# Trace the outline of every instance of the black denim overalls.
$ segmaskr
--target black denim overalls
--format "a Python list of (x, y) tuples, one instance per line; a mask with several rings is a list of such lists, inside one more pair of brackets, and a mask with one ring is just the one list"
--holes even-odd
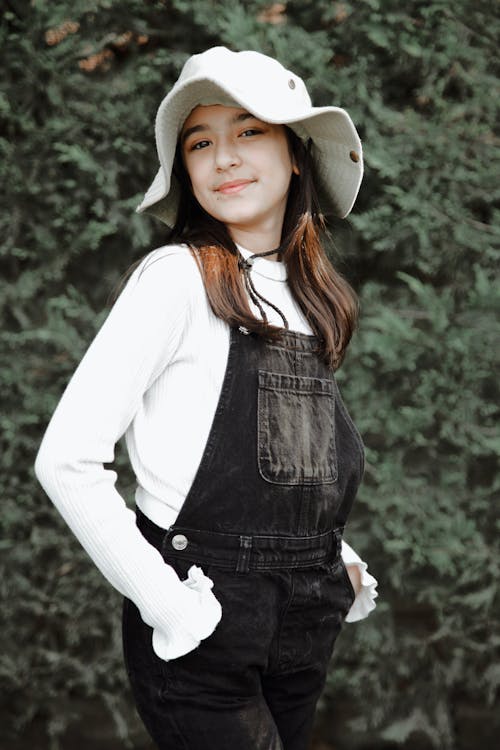
[(151, 628), (144, 624), (135, 605), (125, 599), (123, 629), (125, 662), (140, 716), (160, 750), (307, 750), (317, 701), (322, 691), (333, 646), (355, 594), (340, 554), (341, 536), (363, 472), (363, 443), (343, 404), (332, 373), (315, 352), (318, 338), (284, 329), (281, 342), (271, 344), (236, 327), (231, 329), (229, 355), (219, 401), (200, 465), (175, 524), (168, 530), (161, 529), (139, 512), (137, 522), (140, 530), (184, 580), (191, 565), (197, 563), (214, 582), (213, 592), (222, 605), (222, 618), (214, 632), (189, 654), (165, 663), (151, 649)]

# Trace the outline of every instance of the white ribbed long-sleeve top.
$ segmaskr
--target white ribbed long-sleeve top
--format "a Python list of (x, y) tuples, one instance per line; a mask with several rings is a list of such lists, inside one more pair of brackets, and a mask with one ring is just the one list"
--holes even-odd
[[(186, 654), (213, 632), (223, 613), (209, 579), (198, 566), (193, 566), (184, 582), (137, 530), (134, 511), (128, 508), (115, 487), (117, 473), (102, 464), (113, 462), (115, 444), (123, 435), (137, 480), (136, 505), (156, 524), (166, 529), (175, 522), (198, 468), (217, 407), (229, 351), (230, 327), (212, 313), (197, 264), (185, 245), (169, 245), (154, 250), (146, 256), (132, 274), (70, 380), (50, 420), (34, 464), (38, 480), (101, 572), (121, 593), (136, 602), (144, 621), (153, 628), (153, 647), (158, 656), (167, 660)], [(281, 262), (259, 257), (250, 271), (256, 290), (279, 307), (288, 319), (290, 329), (311, 335), (312, 331), (288, 289), (286, 265)], [(355, 551), (343, 540), (341, 554), (346, 565), (359, 565), (362, 586), (347, 616), (348, 623), (363, 618), (375, 607), (377, 582)], [(265, 306), (269, 321), (282, 327), (283, 320), (271, 307)], [(260, 318), (260, 312), (249, 299), (251, 310)], [(239, 248), (245, 258), (253, 253)]]

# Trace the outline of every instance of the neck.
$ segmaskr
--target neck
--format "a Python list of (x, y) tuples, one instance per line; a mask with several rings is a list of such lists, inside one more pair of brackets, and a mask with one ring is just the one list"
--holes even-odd
[[(231, 236), (234, 242), (240, 245), (252, 253), (260, 253), (268, 251), (279, 246), (281, 239), (281, 232), (273, 231), (254, 232), (256, 231), (247, 232), (243, 229), (241, 229), (231, 231)], [(267, 260), (279, 261), (278, 252), (263, 257)]]

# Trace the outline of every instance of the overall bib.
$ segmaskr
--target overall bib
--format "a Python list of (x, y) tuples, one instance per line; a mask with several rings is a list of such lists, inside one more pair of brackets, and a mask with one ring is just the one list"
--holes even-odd
[(137, 511), (137, 525), (183, 580), (192, 564), (198, 564), (214, 583), (213, 592), (222, 605), (222, 618), (215, 631), (192, 652), (166, 663), (154, 654), (150, 631), (132, 601), (124, 601), (123, 632), (125, 662), (140, 717), (160, 750), (308, 750), (316, 704), (323, 689), (335, 641), (356, 595), (340, 555), (342, 534), (363, 473), (364, 453), (361, 439), (343, 404), (332, 372), (317, 354), (318, 337), (283, 329), (281, 342), (269, 343), (242, 328), (230, 328), (229, 356), (217, 408), (199, 468), (175, 524), (166, 531)]

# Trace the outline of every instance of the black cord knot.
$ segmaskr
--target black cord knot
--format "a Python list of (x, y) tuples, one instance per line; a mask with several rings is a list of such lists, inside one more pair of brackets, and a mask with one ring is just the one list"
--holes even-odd
[(241, 256), (238, 259), (238, 265), (240, 270), (248, 271), (252, 268), (254, 260), (254, 258), (250, 257), (246, 259)]

